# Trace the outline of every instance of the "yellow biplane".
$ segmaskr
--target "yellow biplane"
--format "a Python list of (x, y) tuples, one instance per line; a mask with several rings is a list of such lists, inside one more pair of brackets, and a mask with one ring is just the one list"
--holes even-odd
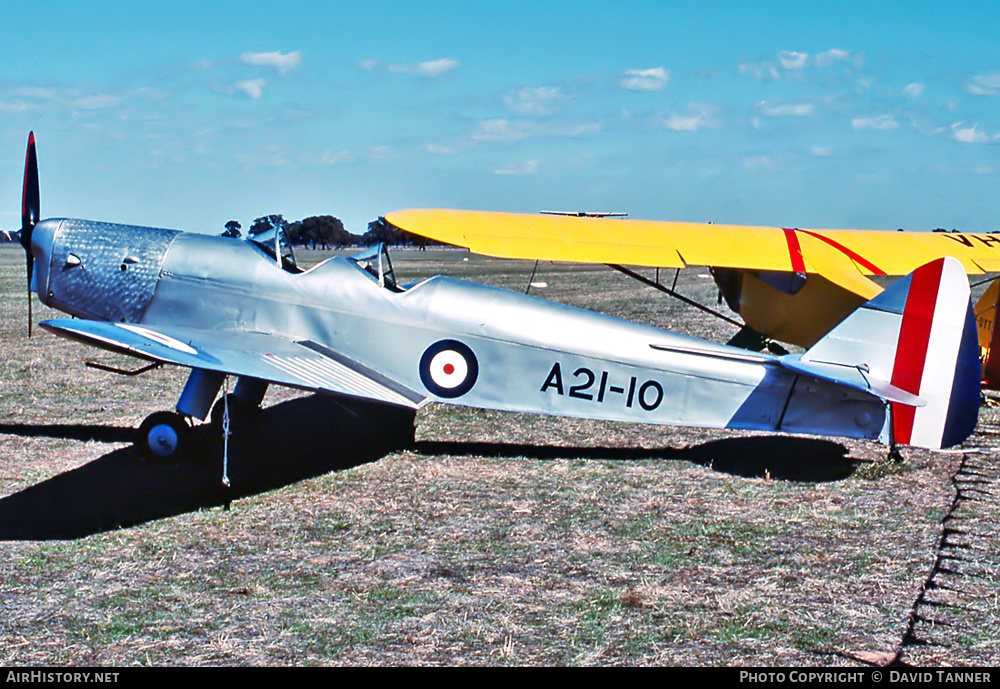
[[(585, 214), (538, 215), (437, 209), (400, 210), (386, 215), (384, 220), (396, 227), (434, 240), (467, 248), (475, 253), (506, 258), (606, 264), (654, 286), (658, 286), (625, 266), (668, 268), (708, 266), (730, 308), (741, 316), (750, 334), (758, 336), (761, 347), (768, 340), (809, 348), (863, 303), (883, 290), (871, 277), (905, 275), (933, 259), (949, 256), (959, 259), (968, 274), (1000, 272), (1000, 234), (973, 233), (854, 230), (822, 230), (634, 220), (610, 220)], [(984, 376), (994, 329), (998, 290), (994, 284), (976, 307), (980, 344), (984, 352)], [(1000, 362), (994, 362), (996, 379), (1000, 384)]]

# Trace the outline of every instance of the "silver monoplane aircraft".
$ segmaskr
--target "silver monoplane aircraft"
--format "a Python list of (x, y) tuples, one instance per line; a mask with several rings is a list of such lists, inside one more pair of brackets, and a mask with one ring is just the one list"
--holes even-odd
[(966, 274), (954, 259), (939, 259), (911, 273), (861, 308), (804, 354), (779, 357), (737, 349), (500, 289), (439, 276), (410, 285), (398, 285), (384, 247), (350, 258), (332, 258), (305, 272), (297, 268), (291, 248), (279, 230), (244, 241), (179, 231), (67, 219), (39, 220), (37, 169), (32, 135), (27, 152), (20, 239), (27, 252), (29, 283), (44, 303), (76, 317), (41, 323), (53, 333), (148, 360), (192, 369), (174, 411), (152, 414), (140, 427), (135, 444), (146, 457), (172, 457), (183, 450), (192, 419), (208, 418), (226, 376), (238, 377), (234, 393), (215, 404), (233, 410), (256, 408), (270, 383), (414, 408), (431, 402), (556, 415), (652, 423), (844, 436), (933, 448), (955, 445), (971, 434), (978, 416), (979, 359)]

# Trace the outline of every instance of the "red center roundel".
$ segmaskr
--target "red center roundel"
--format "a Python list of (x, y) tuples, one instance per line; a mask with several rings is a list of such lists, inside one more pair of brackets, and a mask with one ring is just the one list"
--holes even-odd
[(478, 362), (472, 350), (465, 344), (456, 340), (442, 340), (433, 344), (425, 350), (420, 362), (420, 377), (426, 388), (437, 397), (454, 398), (465, 394), (473, 387), (478, 376)]

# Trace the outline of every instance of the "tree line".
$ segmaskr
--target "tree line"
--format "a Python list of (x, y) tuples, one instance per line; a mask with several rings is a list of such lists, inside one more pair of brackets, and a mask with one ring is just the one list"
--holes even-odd
[[(348, 232), (340, 219), (329, 215), (311, 216), (298, 221), (289, 222), (279, 213), (256, 218), (247, 233), (252, 237), (279, 227), (283, 228), (291, 244), (325, 249), (342, 248), (348, 246), (370, 246), (381, 242), (393, 246), (415, 246), (421, 248), (438, 243), (425, 238), (399, 229), (386, 222), (382, 217), (370, 222), (365, 233), (358, 235)], [(242, 226), (237, 220), (231, 220), (226, 223), (222, 237), (242, 238)]]

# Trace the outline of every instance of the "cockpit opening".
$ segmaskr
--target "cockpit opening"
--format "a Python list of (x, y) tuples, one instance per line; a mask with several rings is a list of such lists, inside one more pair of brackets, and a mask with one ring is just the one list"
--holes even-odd
[(255, 235), (249, 236), (246, 241), (261, 251), (278, 265), (282, 269), (291, 273), (302, 273), (302, 269), (298, 267), (292, 246), (285, 231), (283, 226), (277, 226)]
[(376, 280), (380, 286), (394, 292), (403, 292), (404, 290), (397, 285), (392, 265), (389, 256), (387, 248), (384, 244), (379, 243), (353, 256), (349, 259)]

